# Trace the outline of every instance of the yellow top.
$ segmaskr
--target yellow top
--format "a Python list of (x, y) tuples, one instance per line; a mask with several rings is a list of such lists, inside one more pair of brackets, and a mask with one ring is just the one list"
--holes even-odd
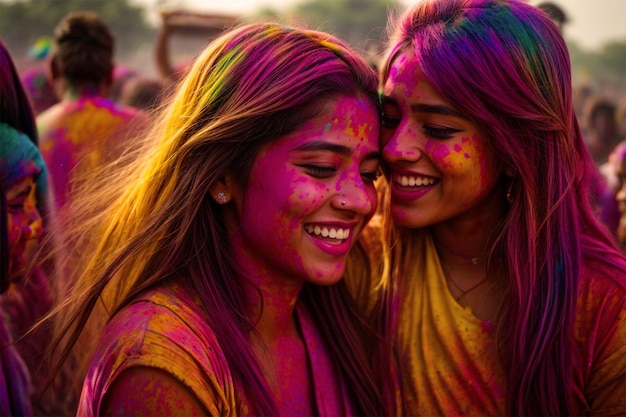
[[(397, 332), (399, 352), (398, 367), (403, 387), (404, 400), (401, 415), (438, 416), (500, 416), (506, 413), (506, 379), (496, 351), (494, 329), (491, 322), (478, 319), (471, 310), (458, 304), (449, 291), (430, 232), (426, 229), (413, 232), (413, 248), (411, 258), (411, 268), (400, 287), (402, 296)], [(618, 276), (599, 263), (589, 262), (583, 264), (574, 330), (573, 371), (570, 388), (575, 415), (626, 415), (626, 275)], [(356, 256), (351, 261), (361, 263), (361, 268), (354, 264), (348, 270), (348, 283), (360, 306), (369, 310), (374, 303), (372, 299), (380, 296), (382, 289), (376, 285), (380, 278), (380, 270), (375, 266), (381, 261), (380, 245), (374, 243), (379, 227), (375, 227), (364, 234), (371, 257), (365, 264), (370, 266), (373, 276), (365, 277), (363, 259)]]

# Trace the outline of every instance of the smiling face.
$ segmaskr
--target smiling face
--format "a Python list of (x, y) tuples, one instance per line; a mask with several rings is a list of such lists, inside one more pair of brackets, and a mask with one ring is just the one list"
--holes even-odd
[(230, 230), (235, 230), (232, 242), (239, 262), (257, 275), (299, 284), (305, 281), (323, 285), (335, 283), (343, 274), (348, 253), (362, 229), (376, 211), (377, 197), (374, 184), (380, 161), (378, 145), (379, 119), (376, 107), (364, 98), (340, 97), (327, 104), (323, 114), (307, 122), (300, 128), (262, 149), (253, 166), (247, 192), (232, 194), (238, 218), (237, 224), (229, 224)]
[(422, 227), (471, 216), (481, 223), (493, 221), (495, 215), (499, 216), (505, 204), (505, 194), (503, 190), (493, 191), (502, 173), (501, 163), (497, 160), (484, 134), (477, 125), (465, 117), (448, 101), (437, 92), (421, 70), (412, 51), (407, 51), (396, 57), (383, 88), (383, 126), (381, 132), (381, 146), (384, 158), (390, 170), (391, 196), (391, 212), (395, 222), (400, 225), (412, 228)]
[(618, 186), (615, 197), (617, 201), (620, 214), (620, 219), (618, 229), (618, 236), (619, 240), (622, 245), (626, 245), (626, 145), (618, 145), (617, 149), (611, 156), (609, 160), (613, 165), (618, 182), (617, 186)]
[(6, 193), (8, 228), (8, 238), (10, 250), (10, 279), (16, 279), (19, 275), (19, 271), (23, 268), (36, 247), (37, 241), (42, 232), (42, 220), (39, 212), (37, 208), (36, 189), (33, 175), (29, 175), (7, 188)]

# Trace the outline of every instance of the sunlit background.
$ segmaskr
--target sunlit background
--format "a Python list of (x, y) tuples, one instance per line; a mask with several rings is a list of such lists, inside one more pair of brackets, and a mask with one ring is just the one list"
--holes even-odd
[[(161, 11), (182, 10), (199, 14), (222, 14), (231, 15), (240, 21), (253, 20), (277, 20), (287, 22), (305, 22), (309, 25), (337, 35), (365, 54), (378, 53), (388, 11), (406, 7), (412, 0), (0, 0), (0, 38), (7, 44), (21, 70), (38, 62), (46, 53), (44, 38), (50, 36), (56, 23), (70, 10), (95, 10), (110, 25), (117, 39), (116, 62), (134, 71), (155, 76), (154, 42), (161, 20)], [(573, 70), (573, 83), (590, 89), (626, 106), (626, 0), (549, 0), (564, 11), (568, 19), (562, 31), (569, 47)], [(190, 58), (209, 42), (205, 31), (182, 30), (170, 39), (171, 57), (173, 61), (182, 61)], [(536, 5), (546, 0), (528, 0), (529, 3)]]
[[(582, 47), (586, 49), (597, 49), (610, 40), (626, 40), (626, 0), (560, 0), (562, 1), (551, 1), (561, 7), (567, 14), (570, 20), (566, 26), (565, 35), (575, 41)], [(182, 0), (170, 2), (172, 6), (208, 11), (239, 14), (248, 14), (263, 8), (273, 8), (279, 10), (285, 10), (298, 4), (304, 3), (304, 0)], [(149, 6), (155, 6), (159, 0), (134, 0)], [(403, 0), (399, 2), (405, 5), (410, 4), (412, 0)], [(530, 1), (531, 4), (535, 4), (539, 1)]]

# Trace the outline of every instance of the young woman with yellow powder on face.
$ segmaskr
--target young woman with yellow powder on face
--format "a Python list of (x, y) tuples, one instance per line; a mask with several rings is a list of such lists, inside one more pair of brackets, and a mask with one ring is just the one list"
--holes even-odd
[[(581, 136), (573, 106), (571, 72), (567, 48), (558, 28), (543, 11), (520, 0), (419, 0), (390, 26), (389, 48), (381, 68), (383, 119), (381, 142), (389, 199), (380, 202), (387, 212), (385, 273), (374, 317), (389, 342), (375, 358), (389, 358), (389, 352), (396, 349), (401, 387), (402, 415), (623, 415), (626, 411), (626, 260), (605, 228), (598, 221), (590, 201), (590, 189), (598, 175)], [(374, 366), (383, 372), (390, 368)]]

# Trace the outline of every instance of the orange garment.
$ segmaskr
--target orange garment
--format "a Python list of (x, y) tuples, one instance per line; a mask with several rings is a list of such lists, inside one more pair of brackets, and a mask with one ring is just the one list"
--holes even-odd
[[(175, 285), (159, 287), (143, 296), (121, 310), (105, 327), (92, 360), (84, 383), (77, 415), (86, 416), (100, 416), (103, 397), (116, 377), (127, 368), (134, 366), (145, 366), (158, 368), (172, 375), (192, 391), (211, 416), (235, 416), (237, 412), (237, 401), (242, 400), (245, 410), (249, 409), (246, 399), (237, 390), (220, 344), (204, 320), (200, 307), (184, 290)], [(346, 388), (339, 376), (334, 370), (325, 347), (315, 343), (320, 337), (309, 314), (302, 306), (298, 304), (296, 312), (311, 365), (315, 401), (319, 415), (324, 416), (355, 415), (346, 397)], [(336, 375), (332, 380), (320, 377), (329, 374)]]
[(67, 203), (70, 187), (70, 182), (76, 172), (86, 172), (106, 162), (112, 161), (122, 153), (135, 137), (148, 128), (150, 122), (147, 115), (134, 108), (122, 106), (104, 97), (92, 96), (70, 101), (63, 101), (52, 106), (37, 117), (37, 127), (39, 135), (39, 146), (49, 171), (49, 180), (54, 207), (57, 211)]

